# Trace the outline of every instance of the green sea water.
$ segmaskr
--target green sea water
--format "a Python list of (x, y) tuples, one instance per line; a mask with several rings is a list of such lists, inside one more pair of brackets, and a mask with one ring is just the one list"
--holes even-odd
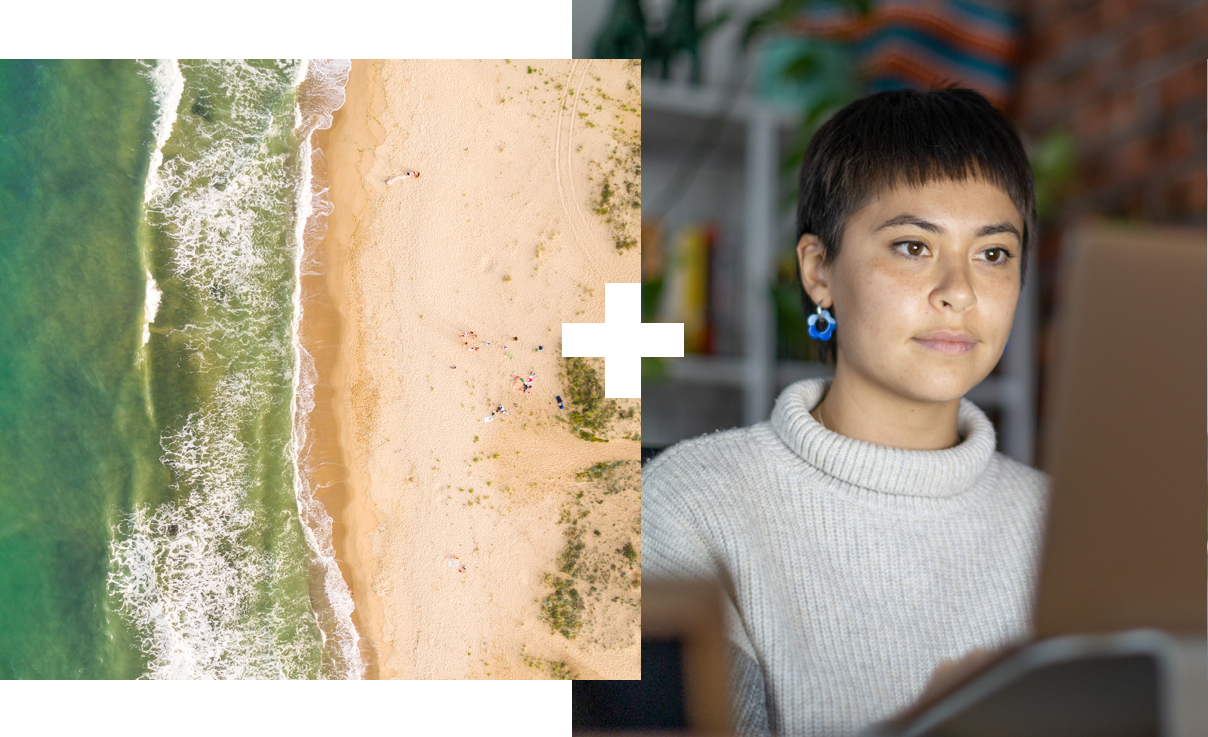
[(303, 442), (295, 426), (296, 409), (305, 409), (307, 357), (294, 344), (301, 227), (314, 210), (307, 138), (347, 79), (302, 62), (0, 61), (0, 678), (342, 678), (361, 674), (346, 602), (333, 595), (329, 542), (294, 461)]

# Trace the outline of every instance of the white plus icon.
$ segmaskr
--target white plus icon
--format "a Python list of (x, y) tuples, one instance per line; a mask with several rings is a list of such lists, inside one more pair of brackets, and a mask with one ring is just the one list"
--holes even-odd
[(683, 323), (641, 323), (641, 285), (636, 283), (607, 283), (605, 294), (605, 323), (563, 323), (562, 354), (567, 357), (605, 357), (605, 398), (641, 398), (641, 357), (682, 357), (684, 353)]

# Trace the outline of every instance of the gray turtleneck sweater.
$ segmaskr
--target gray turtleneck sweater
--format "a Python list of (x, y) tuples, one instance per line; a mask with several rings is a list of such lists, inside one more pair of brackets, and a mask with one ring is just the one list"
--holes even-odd
[(896, 714), (917, 699), (937, 665), (978, 648), (992, 650), (1031, 636), (1030, 614), (1049, 483), (1048, 475), (995, 452), (995, 429), (982, 411), (966, 399), (960, 402), (957, 445), (945, 450), (917, 451), (875, 445), (830, 432), (808, 414), (824, 397), (831, 379), (811, 379), (790, 386), (778, 397), (770, 422), (687, 440), (663, 452), (642, 470), (642, 577), (647, 581), (708, 578), (720, 581), (726, 593), (735, 727), (741, 734), (848, 735)]

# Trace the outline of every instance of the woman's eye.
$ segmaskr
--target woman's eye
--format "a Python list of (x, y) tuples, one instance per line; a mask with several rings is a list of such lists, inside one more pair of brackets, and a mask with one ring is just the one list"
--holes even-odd
[[(927, 254), (928, 246), (920, 241), (900, 241), (893, 244), (894, 248), (904, 255), (910, 258), (917, 258)], [(982, 251), (986, 261), (995, 265), (1004, 265), (1011, 257), (1010, 251), (1000, 247), (992, 247)]]
[(1010, 254), (1005, 249), (996, 247), (994, 248), (987, 249), (982, 253), (986, 254), (986, 260), (992, 263), (997, 264), (1003, 263), (1010, 258)]
[(926, 245), (916, 241), (904, 241), (895, 243), (895, 247), (900, 251), (906, 255), (914, 257), (923, 255), (926, 249)]

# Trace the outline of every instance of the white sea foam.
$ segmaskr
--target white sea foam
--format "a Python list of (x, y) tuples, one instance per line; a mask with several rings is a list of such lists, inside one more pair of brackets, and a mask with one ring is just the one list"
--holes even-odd
[(283, 613), (273, 594), (290, 575), (302, 575), (302, 561), (281, 560), (254, 543), (269, 525), (291, 524), (291, 520), (261, 520), (242, 504), (248, 482), (249, 450), (229, 431), (255, 393), (252, 382), (238, 375), (227, 378), (217, 394), (223, 399), (207, 411), (192, 414), (181, 429), (164, 437), (162, 462), (172, 470), (183, 493), (181, 502), (160, 505), (153, 513), (138, 507), (112, 546), (110, 590), (141, 635), (150, 678), (287, 678), (314, 677), (316, 665), (307, 653), (311, 635), (300, 621)]
[(147, 75), (152, 84), (153, 97), (158, 109), (155, 125), (156, 135), (156, 144), (152, 154), (144, 188), (144, 203), (150, 201), (159, 182), (158, 171), (163, 159), (162, 149), (169, 137), (177, 119), (177, 110), (184, 90), (184, 78), (175, 59), (158, 60)]
[[(294, 473), (299, 512), (265, 520), (248, 506), (247, 495), (265, 484), (259, 444), (248, 447), (241, 438), (255, 428), (274, 405), (274, 394), (263, 390), (291, 357), (294, 366), (294, 432), (288, 449), (295, 462), (306, 438), (297, 436), (297, 413), (313, 406), (313, 362), (296, 348), (302, 231), (309, 215), (326, 207), (311, 191), (309, 170), (300, 171), (288, 150), (280, 150), (293, 106), (293, 125), (330, 125), (332, 109), (310, 111), (286, 103), (297, 93), (298, 68), (263, 69), (240, 61), (206, 62), (175, 68), (183, 83), (161, 107), (174, 115), (187, 79), (219, 89), (231, 109), (213, 120), (189, 120), (197, 128), (174, 156), (156, 167), (158, 182), (148, 186), (147, 221), (170, 241), (169, 262), (175, 290), (200, 309), (191, 324), (170, 327), (168, 337), (187, 349), (176, 368), (205, 375), (214, 388), (201, 398), (202, 408), (161, 434), (162, 462), (172, 473), (176, 501), (152, 509), (136, 508), (116, 532), (111, 547), (109, 594), (139, 635), (151, 678), (360, 677), (363, 668), (351, 623), (352, 602), (331, 554), (331, 523), (299, 473)], [(322, 572), (327, 603), (300, 617), (309, 600), (285, 589), (307, 576), (308, 560), (281, 558), (265, 536), (288, 538), (300, 529)], [(338, 65), (307, 64), (306, 79), (339, 84), (339, 91), (306, 95), (312, 106), (315, 100), (344, 100)], [(292, 271), (295, 308), (292, 346), (280, 327), (282, 289)], [(315, 646), (315, 624), (323, 626), (318, 636), (335, 636), (341, 655), (321, 665)], [(157, 311), (160, 292), (148, 272), (148, 325)], [(176, 124), (157, 121), (158, 149)], [(302, 170), (311, 164), (309, 146), (302, 152)]]
[(230, 307), (233, 301), (254, 312), (270, 309), (278, 296), (265, 288), (267, 259), (276, 257), (280, 247), (266, 249), (262, 238), (267, 232), (285, 225), (292, 216), (292, 208), (282, 208), (281, 184), (292, 180), (287, 153), (269, 153), (274, 112), (265, 102), (265, 89), (281, 85), (280, 75), (275, 70), (258, 68), (241, 61), (206, 62), (206, 74), (219, 77), (231, 105), (229, 119), (215, 121), (206, 128), (204, 145), (196, 145), (164, 162), (159, 168), (160, 181), (147, 205), (163, 221), (162, 228), (173, 239), (172, 260), (175, 273), (188, 283), (210, 289), (216, 301)]
[(149, 271), (145, 271), (147, 280), (146, 287), (143, 335), (142, 342), (144, 346), (148, 343), (150, 336), (149, 326), (154, 322), (162, 296), (162, 292), (158, 290), (156, 282)]
[[(298, 199), (298, 217), (295, 223), (296, 252), (293, 332), (295, 344), (294, 420), (292, 440), (294, 459), (306, 458), (308, 449), (307, 418), (314, 407), (314, 388), (318, 378), (313, 358), (299, 342), (299, 325), (303, 315), (301, 288), (304, 261), (309, 258), (304, 246), (319, 243), (333, 206), (326, 196), (328, 190), (324, 182), (315, 176), (315, 164), (323, 155), (311, 145), (312, 132), (330, 127), (333, 113), (346, 101), (344, 92), (351, 66), (347, 60), (312, 60), (307, 63), (297, 78), (301, 91), (295, 111), (295, 133), (300, 140), (303, 177)], [(359, 647), (360, 637), (351, 620), (354, 603), (336, 561), (332, 535), (332, 522), (321, 502), (315, 499), (312, 469), (299, 468), (295, 476), (295, 495), (303, 521), (306, 540), (322, 573), (324, 592), (330, 611), (318, 613), (324, 636), (333, 636), (347, 678), (360, 679), (365, 671)]]

